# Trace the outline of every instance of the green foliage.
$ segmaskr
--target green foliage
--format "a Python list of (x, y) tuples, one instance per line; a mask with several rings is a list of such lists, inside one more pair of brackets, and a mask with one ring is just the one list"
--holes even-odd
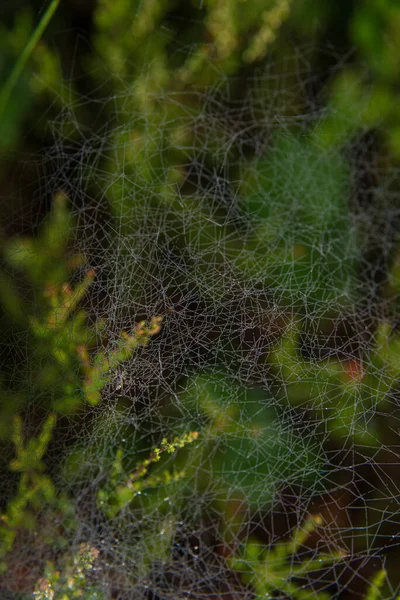
[[(68, 529), (72, 524), (74, 508), (65, 496), (57, 494), (55, 487), (51, 479), (45, 472), (46, 468), (43, 459), (49, 445), (56, 422), (56, 416), (51, 413), (43, 424), (40, 434), (25, 443), (23, 435), (23, 424), (20, 417), (15, 417), (12, 437), (17, 457), (10, 463), (10, 469), (21, 474), (16, 494), (8, 504), (7, 510), (0, 520), (0, 571), (6, 571), (7, 563), (3, 562), (12, 548), (18, 533), (22, 530), (33, 531), (37, 529), (42, 518), (43, 511), (47, 511), (47, 519), (51, 524), (51, 516), (61, 518), (64, 528)], [(60, 535), (55, 527), (52, 532), (51, 527), (46, 531), (41, 533), (47, 543), (55, 549), (68, 544), (67, 539)]]
[(101, 400), (101, 391), (108, 382), (110, 378), (110, 371), (116, 372), (120, 364), (127, 361), (138, 347), (147, 345), (151, 337), (157, 334), (160, 330), (161, 317), (153, 317), (148, 325), (144, 320), (138, 323), (134, 332), (130, 335), (123, 331), (121, 335), (122, 339), (118, 343), (116, 348), (110, 352), (101, 351), (97, 352), (92, 364), (85, 346), (77, 348), (84, 366), (85, 378), (83, 389), (85, 397), (90, 404), (95, 405)]
[[(14, 25), (9, 31), (4, 24), (0, 24), (0, 46), (1, 50), (0, 57), (0, 72), (4, 81), (8, 73), (8, 62), (15, 62), (21, 53), (30, 33), (31, 27), (31, 16), (25, 11), (19, 11), (16, 16)], [(31, 107), (31, 95), (28, 93), (29, 87), (25, 76), (20, 81), (16, 91), (19, 102), (9, 102), (7, 111), (0, 122), (2, 135), (1, 134), (0, 148), (4, 151), (15, 145), (22, 128), (22, 122), (24, 117)]]
[[(256, 600), (265, 600), (275, 598), (278, 593), (297, 600), (330, 600), (337, 596), (326, 591), (311, 588), (304, 582), (311, 573), (333, 564), (340, 564), (346, 556), (340, 551), (323, 552), (316, 549), (306, 547), (307, 541), (323, 524), (322, 518), (317, 515), (308, 517), (300, 527), (295, 529), (290, 539), (276, 544), (270, 549), (263, 549), (257, 540), (249, 540), (243, 547), (243, 554), (230, 559), (232, 568), (240, 574), (242, 580), (254, 590)], [(382, 590), (386, 581), (387, 574), (385, 569), (380, 569), (373, 576), (364, 595), (364, 600), (382, 600)]]
[[(91, 358), (90, 350), (98, 341), (105, 323), (98, 322), (92, 327), (88, 327), (86, 311), (76, 309), (86, 294), (95, 275), (93, 270), (88, 270), (83, 279), (73, 287), (66, 282), (73, 272), (84, 265), (85, 259), (82, 255), (68, 256), (68, 245), (74, 228), (67, 207), (67, 199), (61, 194), (55, 200), (52, 214), (42, 229), (37, 239), (17, 238), (7, 244), (4, 250), (5, 260), (16, 271), (22, 271), (29, 283), (35, 299), (35, 307), (24, 305), (22, 295), (19, 295), (5, 272), (1, 275), (8, 285), (1, 288), (0, 301), (9, 313), (28, 333), (32, 354), (28, 361), (28, 371), (23, 379), (27, 383), (21, 392), (27, 400), (37, 393), (42, 399), (42, 403), (58, 413), (72, 413), (77, 410), (86, 402), (95, 405), (100, 401), (102, 388), (109, 382), (111, 369), (114, 373), (119, 365), (130, 358), (137, 348), (147, 344), (152, 336), (160, 331), (161, 317), (154, 317), (148, 325), (144, 321), (138, 324), (132, 334), (123, 332), (116, 348), (112, 351), (100, 350)], [(9, 422), (11, 415), (4, 400), (4, 410)], [(3, 420), (5, 431), (7, 423)]]
[[(195, 2), (193, 4), (195, 20), (185, 31), (184, 37), (179, 40), (180, 47), (176, 47), (177, 41), (171, 21), (165, 29), (160, 27), (169, 17), (178, 4), (170, 0), (153, 0), (128, 2), (124, 0), (103, 0), (97, 3), (94, 14), (96, 29), (96, 48), (103, 64), (107, 69), (107, 76), (112, 72), (115, 86), (121, 86), (121, 80), (134, 79), (141, 91), (147, 77), (143, 72), (143, 67), (150, 67), (154, 79), (145, 83), (153, 88), (161, 84), (168, 84), (174, 78), (173, 87), (195, 83), (209, 86), (223, 73), (233, 74), (240, 68), (243, 61), (251, 63), (263, 58), (281, 26), (290, 14), (290, 0), (268, 1), (254, 0), (250, 3), (245, 0), (209, 0), (202, 5), (203, 10), (199, 12)], [(198, 47), (182, 51), (183, 46), (189, 41), (198, 42)], [(151, 65), (147, 59), (150, 54), (152, 59)], [(94, 58), (97, 67), (101, 67), (100, 63)], [(144, 97), (140, 108), (145, 108)], [(204, 42), (205, 33), (209, 41)]]
[[(25, 531), (40, 533), (42, 543), (53, 551), (69, 543), (66, 538), (74, 527), (74, 505), (55, 485), (47, 473), (44, 460), (60, 415), (72, 415), (100, 402), (102, 391), (122, 363), (128, 360), (139, 346), (145, 346), (160, 329), (161, 317), (154, 317), (148, 325), (144, 320), (138, 324), (131, 335), (123, 332), (116, 348), (110, 351), (100, 349), (92, 350), (98, 343), (103, 324), (88, 325), (86, 311), (78, 308), (93, 281), (94, 271), (89, 270), (81, 281), (73, 287), (67, 282), (73, 271), (85, 264), (84, 256), (71, 254), (69, 246), (73, 232), (73, 225), (65, 195), (59, 194), (55, 199), (52, 212), (36, 238), (15, 238), (4, 247), (4, 257), (10, 267), (23, 274), (34, 303), (27, 301), (24, 294), (11, 284), (1, 287), (0, 301), (27, 341), (30, 353), (27, 359), (26, 372), (17, 379), (22, 385), (10, 403), (10, 394), (3, 393), (1, 397), (2, 439), (12, 438), (16, 456), (10, 463), (10, 470), (19, 474), (19, 481), (15, 495), (9, 500), (5, 514), (1, 517), (0, 536), (0, 549), (1, 569), (6, 571), (8, 557), (19, 536)], [(51, 412), (37, 426), (39, 433), (25, 441), (24, 429), (28, 428), (17, 411), (23, 409), (25, 421), (28, 425), (38, 405)], [(189, 440), (185, 437), (154, 451), (151, 462), (156, 460), (160, 451), (170, 452)], [(59, 583), (57, 574), (49, 566), (48, 586), (58, 585), (62, 589), (68, 583)], [(66, 567), (66, 582), (73, 578), (75, 588), (79, 583), (82, 569), (70, 577), (67, 572), (73, 567)], [(63, 535), (50, 526), (52, 522), (62, 523)], [(140, 477), (144, 476), (147, 466), (144, 462), (140, 469)], [(11, 281), (4, 270), (2, 276), (5, 282)], [(72, 597), (79, 597), (77, 587)], [(67, 597), (60, 592), (59, 599)]]
[[(194, 377), (181, 403), (179, 413), (169, 410), (169, 417), (189, 422), (191, 428), (198, 428), (202, 443), (192, 450), (185, 462), (186, 477), (196, 477), (196, 486), (213, 487), (216, 500), (224, 509), (240, 501), (253, 510), (264, 508), (274, 501), (278, 489), (283, 482), (315, 487), (318, 474), (324, 466), (323, 456), (319, 452), (318, 440), (300, 438), (292, 428), (289, 421), (274, 405), (272, 399), (259, 390), (247, 390), (208, 375)], [(210, 462), (212, 456), (212, 464), (204, 470), (204, 466)], [(198, 474), (204, 472), (204, 481)], [(196, 420), (190, 415), (197, 415)], [(232, 528), (231, 520), (227, 520)]]
[(232, 560), (232, 568), (242, 574), (243, 580), (254, 588), (257, 600), (272, 598), (279, 592), (297, 600), (307, 600), (313, 598), (320, 600), (329, 600), (329, 593), (308, 589), (296, 582), (313, 571), (319, 570), (326, 565), (330, 565), (342, 559), (342, 554), (338, 552), (320, 553), (312, 552), (305, 558), (298, 557), (298, 552), (318, 525), (322, 525), (322, 519), (318, 516), (311, 516), (295, 531), (289, 541), (276, 544), (271, 550), (266, 551), (256, 542), (248, 541), (244, 548), (243, 557), (237, 557)]
[(395, 81), (399, 75), (400, 61), (398, 53), (399, 43), (398, 36), (400, 29), (400, 12), (398, 3), (393, 0), (364, 0), (356, 9), (352, 24), (352, 30), (353, 36), (359, 50), (366, 58), (372, 71), (377, 78), (388, 81)]
[[(298, 73), (292, 59), (296, 52), (285, 46), (285, 21), (293, 41), (300, 34), (307, 42), (315, 20), (299, 3), (295, 9), (307, 15), (307, 24), (287, 0), (204, 0), (185, 3), (188, 18), (184, 27), (175, 16), (184, 4), (174, 0), (97, 0), (93, 14), (93, 51), (80, 62), (85, 74), (85, 93), (99, 83), (111, 100), (101, 104), (105, 124), (116, 118), (100, 166), (103, 179), (97, 182), (98, 168), (87, 174), (93, 191), (103, 198), (107, 189), (108, 208), (118, 223), (122, 273), (113, 275), (116, 287), (129, 284), (125, 300), (144, 307), (156, 276), (166, 290), (171, 279), (190, 281), (200, 302), (215, 304), (235, 296), (237, 289), (280, 290), (278, 312), (291, 308), (290, 324), (280, 325), (280, 339), (265, 358), (265, 368), (278, 392), (274, 398), (224, 382), (225, 377), (193, 376), (187, 392), (165, 411), (165, 425), (173, 433), (137, 463), (138, 448), (123, 450), (106, 415), (92, 412), (100, 407), (104, 389), (114, 381), (114, 391), (123, 391), (123, 365), (160, 330), (161, 317), (138, 323), (132, 332), (123, 332), (115, 348), (104, 348), (105, 321), (90, 325), (89, 310), (83, 307), (96, 273), (86, 268), (86, 256), (72, 254), (76, 234), (66, 198), (59, 193), (45, 224), (35, 238), (19, 237), (3, 242), (4, 265), (0, 273), (0, 302), (6, 316), (4, 329), (10, 346), (19, 356), (0, 383), (0, 440), (5, 441), (4, 474), (19, 477), (0, 524), (2, 569), (21, 532), (43, 529), (43, 542), (53, 551), (66, 544), (67, 531), (75, 529), (72, 500), (58, 490), (45, 465), (61, 419), (64, 427), (81, 421), (86, 432), (103, 420), (108, 453), (102, 487), (95, 490), (97, 503), (107, 519), (124, 527), (124, 511), (145, 491), (140, 510), (151, 515), (158, 500), (151, 495), (168, 487), (176, 514), (181, 511), (184, 480), (193, 493), (212, 487), (226, 542), (240, 530), (245, 515), (233, 516), (238, 504), (253, 512), (271, 506), (283, 482), (323, 491), (320, 475), (325, 466), (321, 439), (346, 440), (374, 450), (383, 440), (375, 410), (383, 407), (400, 379), (400, 341), (387, 318), (378, 325), (375, 343), (363, 360), (314, 360), (301, 356), (302, 316), (313, 317), (320, 324), (333, 318), (358, 297), (362, 234), (355, 226), (349, 206), (353, 174), (343, 149), (361, 133), (375, 129), (384, 161), (400, 157), (400, 126), (397, 96), (399, 68), (399, 7), (389, 0), (365, 0), (355, 7), (348, 27), (368, 65), (366, 71), (346, 64), (332, 80), (326, 97), (327, 111), (314, 116), (309, 129), (287, 126), (271, 140), (264, 155), (255, 159), (235, 155), (231, 130), (224, 134), (208, 125), (199, 91), (217, 100), (216, 89), (227, 82), (233, 106), (245, 87), (250, 96), (281, 97), (279, 74), (294, 82)], [(0, 94), (1, 149), (18, 148), (19, 132), (27, 118), (42, 135), (42, 121), (33, 115), (51, 97), (59, 108), (78, 109), (74, 87), (62, 81), (61, 58), (41, 37), (59, 2), (52, 0), (33, 34), (30, 13), (18, 13), (12, 28), (1, 28), (1, 74), (6, 82)], [(250, 540), (232, 566), (261, 599), (277, 591), (297, 599), (328, 598), (325, 592), (308, 590), (297, 582), (315, 570), (342, 560), (339, 553), (298, 556), (300, 548), (321, 522), (311, 517), (290, 539), (267, 552)], [(35, 590), (35, 597), (61, 599), (102, 597), (89, 578), (99, 550), (85, 545), (73, 556), (65, 552), (59, 561), (50, 561)], [(204, 194), (201, 203), (182, 166), (193, 161), (215, 172), (226, 171), (229, 182), (239, 179), (237, 229), (221, 204), (209, 218), (215, 199)], [(269, 54), (290, 56), (271, 70), (270, 87), (260, 91), (248, 81)], [(285, 417), (283, 406), (293, 412), (300, 407), (322, 425), (302, 438)], [(157, 248), (146, 240), (158, 237), (183, 269), (154, 275)], [(165, 548), (143, 528), (143, 546), (155, 552), (147, 561), (166, 555), (175, 532), (166, 518)], [(100, 470), (96, 450), (74, 445), (66, 469), (77, 481), (86, 451)], [(290, 116), (303, 114), (307, 97), (297, 84), (284, 110)], [(394, 318), (398, 312), (399, 272), (398, 261), (391, 272), (389, 311)], [(83, 124), (60, 126), (67, 140), (94, 123), (82, 112)], [(384, 583), (383, 569), (372, 579), (366, 600), (377, 600)], [(312, 7), (314, 17), (333, 19), (327, 2)], [(61, 536), (47, 526), (54, 514), (64, 524)], [(134, 276), (126, 274), (136, 267), (127, 258), (139, 253), (142, 261)], [(168, 454), (173, 455), (173, 469), (163, 467)], [(139, 437), (146, 439), (148, 424), (144, 423)], [(226, 167), (231, 157), (239, 172)], [(9, 459), (9, 441), (17, 456)], [(204, 123), (193, 131), (190, 122)], [(199, 431), (201, 443), (192, 445)], [(249, 115), (243, 114), (243, 130)]]
[(138, 463), (132, 473), (126, 474), (123, 464), (123, 450), (119, 448), (113, 463), (109, 479), (106, 484), (98, 491), (97, 500), (99, 506), (109, 518), (113, 518), (116, 514), (128, 505), (134, 498), (142, 493), (146, 489), (159, 486), (165, 488), (172, 483), (175, 483), (187, 475), (184, 470), (171, 472), (165, 468), (161, 474), (148, 474), (148, 470), (151, 464), (159, 462), (163, 453), (171, 454), (198, 439), (198, 432), (194, 431), (175, 438), (171, 443), (165, 438), (163, 439), (160, 446), (153, 449), (148, 458)]
[(276, 139), (265, 158), (252, 165), (244, 185), (244, 208), (253, 225), (250, 240), (238, 253), (237, 265), (243, 278), (251, 277), (263, 290), (279, 286), (283, 296), (283, 303), (296, 303), (300, 313), (303, 307), (309, 316), (317, 310), (324, 312), (333, 306), (346, 305), (350, 297), (354, 297), (356, 270), (360, 253), (356, 231), (349, 213), (350, 172), (342, 156), (334, 149), (321, 155), (320, 147), (314, 143), (287, 133)]
[[(73, 101), (74, 95), (72, 90), (67, 88), (63, 79), (60, 57), (48, 44), (42, 37), (59, 4), (59, 0), (51, 0), (37, 25), (33, 28), (33, 11), (25, 8), (15, 13), (15, 20), (12, 28), (8, 29), (4, 24), (0, 23), (1, 39), (0, 45), (2, 58), (0, 62), (0, 76), (3, 82), (0, 88), (0, 125), (1, 131), (0, 148), (3, 152), (18, 149), (24, 125), (28, 119), (38, 133), (42, 130), (43, 124), (41, 110), (44, 104), (48, 110), (48, 101), (50, 97), (59, 108), (68, 99)], [(36, 113), (37, 120), (31, 116)]]
[(8, 392), (2, 392), (0, 396), (1, 434), (4, 440), (8, 435), (15, 411), (30, 405), (33, 399), (41, 406), (57, 413), (72, 412), (82, 405), (85, 400), (80, 383), (81, 371), (79, 355), (76, 348), (82, 345), (94, 343), (93, 334), (85, 325), (85, 313), (76, 309), (89, 287), (94, 275), (90, 270), (73, 289), (67, 281), (73, 271), (84, 265), (84, 256), (68, 256), (68, 249), (73, 229), (66, 198), (60, 193), (55, 199), (52, 213), (43, 226), (37, 238), (18, 237), (10, 240), (4, 247), (3, 256), (8, 269), (3, 269), (1, 276), (4, 284), (0, 291), (0, 301), (8, 316), (6, 327), (12, 335), (15, 330), (19, 332), (20, 338), (26, 340), (27, 358), (25, 364), (15, 364), (13, 368), (18, 375), (19, 388), (12, 386), (18, 401), (10, 405)]
[(101, 600), (105, 597), (99, 588), (89, 583), (88, 578), (93, 570), (95, 561), (99, 554), (98, 550), (88, 544), (81, 544), (79, 549), (72, 557), (67, 553), (64, 557), (62, 568), (59, 571), (52, 562), (48, 562), (44, 576), (38, 580), (33, 594), (34, 600), (70, 600), (82, 598), (84, 600)]
[(44, 13), (42, 18), (30, 37), (27, 44), (21, 53), (11, 73), (0, 92), (0, 124), (4, 116), (4, 113), (14, 88), (24, 68), (26, 63), (43, 34), (47, 26), (58, 6), (60, 0), (52, 0)]
[(388, 396), (391, 390), (395, 390), (400, 377), (400, 340), (397, 333), (392, 333), (388, 322), (383, 321), (377, 329), (375, 343), (368, 353), (362, 360), (354, 358), (350, 359), (331, 358), (319, 361), (302, 357), (300, 351), (300, 343), (302, 328), (295, 322), (290, 325), (281, 341), (276, 345), (269, 358), (272, 367), (281, 381), (281, 397), (284, 402), (288, 401), (293, 406), (301, 406), (313, 412), (319, 421), (326, 423), (332, 436), (368, 446), (381, 446), (381, 432), (378, 419), (371, 417), (386, 405)]
[(366, 69), (350, 67), (339, 73), (333, 82), (330, 100), (331, 107), (338, 116), (339, 126), (335, 128), (328, 125), (328, 139), (345, 141), (358, 130), (377, 128), (383, 154), (388, 152), (397, 162), (400, 155), (400, 125), (397, 94), (400, 71), (399, 53), (400, 9), (398, 3), (391, 0), (364, 0), (356, 6), (349, 28), (358, 52), (366, 65)]
[[(276, 1), (254, 0), (250, 3), (239, 0), (213, 0), (204, 4), (202, 14), (197, 12), (193, 24), (186, 29), (184, 38), (178, 37), (169, 18), (175, 7), (171, 0), (149, 0), (138, 7), (139, 2), (113, 1), (105, 0), (97, 4), (94, 14), (96, 26), (95, 44), (99, 57), (93, 56), (90, 65), (91, 73), (95, 67), (99, 79), (112, 73), (111, 93), (118, 110), (117, 119), (112, 141), (112, 151), (107, 167), (111, 177), (107, 186), (114, 215), (122, 214), (134, 204), (140, 218), (145, 215), (146, 206), (153, 204), (165, 210), (175, 205), (179, 207), (179, 195), (174, 192), (183, 182), (183, 173), (179, 166), (185, 159), (189, 148), (201, 148), (203, 139), (197, 139), (189, 129), (184, 126), (188, 114), (200, 116), (201, 108), (197, 91), (208, 89), (239, 71), (244, 59), (251, 64), (262, 57), (288, 13), (289, 2), (285, 0)], [(122, 164), (125, 177), (114, 177)], [(221, 148), (224, 142), (215, 135), (215, 144)], [(130, 90), (128, 107), (125, 93), (126, 84)], [(132, 115), (136, 117), (132, 126)]]

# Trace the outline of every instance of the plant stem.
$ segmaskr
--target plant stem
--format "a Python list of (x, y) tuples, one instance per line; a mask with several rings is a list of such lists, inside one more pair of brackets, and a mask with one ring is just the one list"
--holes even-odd
[(31, 35), (23, 51), (20, 55), (15, 65), (0, 92), (0, 123), (3, 116), (13, 90), (22, 72), (27, 61), (43, 34), (45, 30), (56, 10), (59, 4), (60, 0), (52, 0), (39, 23)]

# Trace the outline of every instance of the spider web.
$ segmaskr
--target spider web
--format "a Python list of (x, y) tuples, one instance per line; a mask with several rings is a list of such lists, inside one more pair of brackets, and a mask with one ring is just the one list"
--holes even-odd
[[(107, 349), (116, 346), (121, 330), (130, 331), (139, 320), (163, 316), (161, 332), (122, 366), (117, 385), (108, 384), (87, 428), (77, 421), (66, 426), (66, 437), (79, 438), (79, 465), (70, 476), (68, 468), (76, 447), (57, 469), (57, 484), (74, 498), (80, 523), (71, 540), (71, 551), (84, 541), (100, 551), (92, 576), (105, 598), (136, 598), (157, 599), (204, 598), (249, 599), (257, 596), (253, 577), (248, 584), (231, 563), (242, 556), (251, 542), (273, 566), (274, 550), (312, 515), (320, 515), (316, 528), (286, 560), (286, 581), (294, 576), (306, 599), (321, 591), (331, 597), (361, 598), (371, 574), (395, 556), (399, 523), (398, 455), (397, 328), (395, 267), (397, 254), (398, 194), (395, 167), (379, 166), (374, 155), (374, 135), (384, 135), (377, 126), (373, 135), (364, 125), (363, 115), (343, 115), (329, 100), (329, 80), (317, 94), (311, 92), (317, 79), (303, 49), (296, 59), (274, 61), (246, 81), (246, 93), (239, 94), (240, 80), (222, 79), (211, 89), (174, 92), (153, 87), (144, 74), (138, 88), (104, 100), (108, 110), (113, 106), (113, 122), (93, 135), (70, 116), (91, 101), (81, 97), (79, 106), (67, 106), (53, 126), (56, 145), (46, 156), (47, 174), (42, 195), (61, 189), (67, 194), (76, 226), (75, 247), (87, 257), (87, 268), (97, 272), (90, 291), (89, 315), (106, 323)], [(164, 468), (186, 470), (178, 482), (142, 491), (120, 511), (105, 519), (94, 499), (107, 478), (117, 448), (122, 448), (125, 465), (134, 464), (162, 441), (193, 431), (200, 433), (195, 443), (164, 460)], [(336, 558), (299, 576), (298, 566), (324, 553)], [(255, 554), (245, 565), (250, 577), (259, 560)], [(335, 134), (342, 129), (350, 133), (344, 141)]]

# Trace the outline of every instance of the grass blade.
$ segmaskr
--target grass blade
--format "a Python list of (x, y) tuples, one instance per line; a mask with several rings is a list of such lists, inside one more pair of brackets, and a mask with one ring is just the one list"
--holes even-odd
[(60, 0), (52, 0), (40, 21), (32, 33), (23, 51), (20, 55), (15, 65), (0, 92), (0, 123), (14, 88), (21, 74), (28, 59), (32, 53), (35, 47), (41, 38), (45, 30), (56, 10), (59, 4)]

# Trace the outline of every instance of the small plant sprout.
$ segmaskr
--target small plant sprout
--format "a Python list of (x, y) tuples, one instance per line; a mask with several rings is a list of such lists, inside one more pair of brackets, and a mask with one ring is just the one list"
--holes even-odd
[(312, 597), (318, 600), (329, 600), (330, 596), (324, 592), (305, 590), (298, 582), (299, 578), (305, 577), (308, 573), (319, 570), (324, 566), (343, 560), (344, 556), (342, 552), (315, 553), (310, 557), (302, 559), (299, 555), (299, 551), (313, 532), (324, 523), (320, 515), (311, 515), (300, 527), (295, 529), (291, 537), (288, 541), (276, 544), (272, 549), (263, 549), (260, 544), (249, 540), (244, 547), (244, 555), (240, 558), (234, 558), (231, 562), (232, 568), (241, 574), (243, 581), (254, 588), (257, 600), (273, 598), (278, 590), (286, 596), (298, 600), (305, 600)]
[(198, 438), (198, 431), (193, 431), (180, 436), (175, 437), (171, 443), (165, 437), (162, 441), (160, 446), (153, 449), (146, 459), (138, 463), (132, 473), (126, 475), (123, 464), (123, 459), (124, 453), (122, 449), (118, 449), (112, 468), (110, 478), (105, 486), (99, 490), (97, 497), (98, 505), (109, 518), (113, 518), (116, 514), (129, 504), (133, 499), (145, 489), (155, 487), (161, 485), (165, 486), (184, 478), (186, 474), (184, 470), (171, 472), (165, 469), (161, 474), (148, 474), (149, 468), (152, 464), (159, 462), (163, 454), (171, 454), (193, 442)]

